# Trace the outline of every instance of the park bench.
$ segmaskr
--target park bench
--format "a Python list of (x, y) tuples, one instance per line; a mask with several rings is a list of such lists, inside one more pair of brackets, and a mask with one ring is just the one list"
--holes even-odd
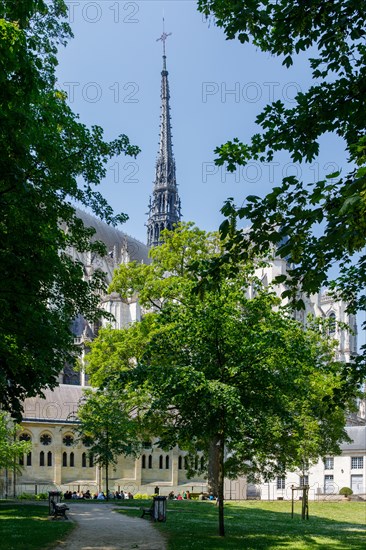
[(149, 508), (143, 507), (141, 509), (142, 513), (141, 518), (142, 518), (146, 515), (150, 516), (150, 519), (153, 519), (154, 503), (154, 501)]
[(62, 517), (66, 519), (68, 519), (66, 515), (66, 511), (70, 509), (69, 508), (65, 503), (55, 503), (52, 499), (51, 503), (53, 512), (53, 519), (55, 519), (58, 517)]

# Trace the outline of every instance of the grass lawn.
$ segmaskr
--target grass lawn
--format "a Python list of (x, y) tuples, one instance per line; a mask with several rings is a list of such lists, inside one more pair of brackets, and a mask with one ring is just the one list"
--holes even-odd
[(48, 512), (48, 506), (29, 504), (20, 504), (16, 503), (0, 502), (0, 546), (1, 550), (33, 550), (45, 549), (51, 547), (61, 540), (73, 527), (74, 523), (61, 519), (53, 520), (49, 519)]
[[(298, 500), (295, 504), (295, 516), (291, 519), (291, 502), (287, 501), (270, 502), (258, 501), (225, 502), (225, 521), (226, 535), (224, 539), (218, 536), (218, 510), (213, 503), (193, 501), (167, 501), (167, 522), (154, 524), (168, 539), (168, 550), (193, 549), (208, 548), (212, 550), (230, 549), (235, 550), (299, 550), (308, 550), (321, 548), (329, 550), (364, 550), (366, 546), (366, 504), (357, 502), (309, 502), (309, 521), (301, 521), (301, 504)], [(151, 502), (133, 501), (117, 501), (124, 506), (148, 506)], [(138, 510), (124, 510), (129, 515), (139, 516)]]

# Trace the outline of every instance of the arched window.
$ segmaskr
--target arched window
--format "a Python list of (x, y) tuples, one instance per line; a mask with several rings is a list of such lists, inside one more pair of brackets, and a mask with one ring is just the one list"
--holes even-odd
[(184, 458), (184, 469), (187, 470), (188, 468), (188, 458), (186, 455)]
[(65, 452), (63, 452), (62, 459), (62, 465), (63, 467), (67, 467), (67, 453)]
[(204, 456), (201, 456), (200, 463), (200, 467), (201, 471), (205, 469)]
[(198, 469), (198, 457), (196, 454), (195, 459), (194, 465), (196, 472)]
[(169, 455), (166, 455), (165, 460), (165, 468), (168, 469), (170, 468), (170, 459)]
[(163, 469), (163, 457), (161, 454), (159, 457), (159, 469)]
[(93, 467), (94, 463), (94, 458), (93, 454), (90, 454), (89, 457), (89, 467)]
[(27, 455), (26, 460), (26, 464), (27, 466), (31, 466), (32, 464), (32, 454), (30, 451)]
[(52, 453), (50, 450), (47, 454), (47, 466), (52, 466)]
[(151, 469), (152, 469), (152, 455), (150, 454), (148, 458), (148, 468)]
[(145, 469), (146, 467), (146, 456), (144, 455), (142, 455), (142, 469)]
[(44, 451), (41, 451), (40, 454), (40, 466), (42, 466), (42, 468), (45, 464), (45, 455)]
[(70, 467), (74, 467), (74, 454), (72, 451), (70, 454)]
[(178, 469), (182, 469), (182, 466), (183, 460), (182, 456), (179, 456), (178, 461)]
[(334, 312), (331, 312), (328, 317), (329, 321), (329, 335), (332, 336), (335, 334), (336, 330), (336, 316)]
[(19, 458), (19, 465), (24, 466), (24, 455), (20, 455)]
[(82, 467), (85, 468), (87, 464), (86, 455), (86, 454), (84, 451), (82, 454)]

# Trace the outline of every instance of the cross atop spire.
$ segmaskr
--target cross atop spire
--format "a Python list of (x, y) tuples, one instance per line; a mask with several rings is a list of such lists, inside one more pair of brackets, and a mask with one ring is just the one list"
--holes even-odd
[(164, 58), (166, 56), (165, 47), (165, 43), (168, 37), (172, 35), (172, 33), (166, 33), (165, 30), (165, 21), (163, 16), (163, 31), (162, 35), (155, 41), (162, 41), (163, 45), (163, 54)]

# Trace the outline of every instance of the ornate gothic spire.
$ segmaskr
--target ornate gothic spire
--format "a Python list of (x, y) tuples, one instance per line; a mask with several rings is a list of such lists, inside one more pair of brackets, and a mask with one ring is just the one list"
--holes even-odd
[(159, 149), (156, 164), (156, 172), (153, 193), (149, 203), (149, 217), (147, 223), (147, 242), (148, 246), (156, 246), (161, 244), (160, 238), (160, 234), (163, 229), (167, 229), (171, 230), (181, 219), (181, 205), (177, 187), (175, 163), (172, 147), (171, 122), (170, 116), (168, 72), (166, 66), (165, 42), (167, 38), (171, 33), (166, 34), (163, 28), (163, 34), (157, 41), (161, 40), (163, 44), (163, 69), (161, 73), (162, 78), (161, 85), (161, 112), (160, 135)]

